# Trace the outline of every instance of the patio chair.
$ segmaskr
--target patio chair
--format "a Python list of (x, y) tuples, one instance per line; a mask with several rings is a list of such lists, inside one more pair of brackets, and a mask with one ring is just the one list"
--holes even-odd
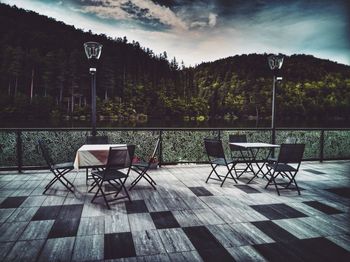
[[(237, 182), (235, 178), (232, 174), (232, 170), (234, 170), (234, 166), (238, 163), (231, 160), (226, 159), (222, 144), (222, 141), (218, 139), (209, 139), (205, 138), (204, 141), (205, 147), (209, 162), (212, 168), (212, 170), (206, 180), (206, 184), (207, 183), (209, 179), (218, 180), (216, 181), (221, 181), (221, 185), (220, 186), (222, 187), (227, 178), (232, 179), (237, 183)], [(219, 175), (215, 169), (219, 166), (224, 166), (226, 167), (228, 171), (227, 171), (226, 175)], [(218, 178), (213, 178), (211, 177), (214, 172), (217, 177)], [(233, 166), (229, 167), (230, 163)], [(220, 178), (225, 177), (222, 179)]]
[[(302, 159), (305, 147), (305, 144), (281, 144), (280, 151), (276, 162), (267, 164), (267, 171), (266, 175), (270, 177), (266, 186), (264, 187), (267, 188), (273, 182), (277, 192), (279, 196), (280, 194), (279, 189), (288, 189), (293, 182), (300, 196), (300, 191), (295, 178), (298, 172)], [(286, 178), (290, 181), (286, 183), (277, 183), (276, 179), (280, 174), (284, 178)], [(278, 185), (285, 185), (284, 188), (278, 188)]]
[[(288, 136), (285, 140), (285, 142), (283, 143), (290, 144), (295, 144), (299, 141), (298, 140), (296, 137), (292, 137)], [(276, 156), (274, 157), (270, 156), (267, 158), (267, 162), (272, 163), (273, 163), (277, 162), (277, 158)]]
[[(109, 142), (108, 136), (88, 136), (87, 135), (85, 144), (108, 144)], [(86, 168), (86, 184), (88, 184), (88, 181), (93, 179), (91, 175), (89, 177), (89, 168)], [(92, 169), (95, 170), (95, 168)]]
[[(248, 170), (249, 167), (251, 167), (251, 162), (252, 158), (248, 150), (246, 149), (241, 148), (237, 146), (229, 144), (230, 149), (231, 159), (235, 159), (238, 162), (242, 162), (247, 165), (246, 166), (245, 168), (236, 168), (234, 165), (234, 170), (238, 178), (244, 173)], [(243, 135), (229, 135), (229, 142), (232, 143), (234, 142), (239, 143), (245, 143), (247, 142), (247, 138), (245, 134)], [(240, 172), (239, 176), (237, 171), (241, 171)]]
[[(129, 145), (123, 146), (110, 147), (108, 158), (105, 170), (100, 170), (92, 171), (92, 176), (98, 189), (91, 201), (92, 203), (98, 197), (103, 197), (103, 198), (108, 209), (110, 209), (109, 202), (115, 201), (120, 199), (127, 198), (131, 201), (130, 197), (125, 187), (125, 183), (129, 175), (131, 167), (131, 163), (134, 155), (135, 147), (134, 145)], [(107, 182), (111, 187), (115, 191), (106, 193), (104, 189), (104, 183)], [(123, 189), (126, 196), (118, 197), (119, 194)], [(107, 199), (107, 196), (111, 195), (114, 194), (114, 198), (110, 199)], [(127, 172), (120, 171), (123, 169), (127, 169)]]
[(51, 157), (49, 149), (47, 145), (44, 141), (45, 140), (39, 140), (38, 143), (39, 147), (47, 165), (52, 173), (53, 173), (54, 177), (45, 187), (43, 194), (45, 194), (49, 188), (50, 188), (58, 181), (66, 188), (73, 193), (74, 193), (74, 186), (65, 176), (67, 173), (74, 169), (73, 162), (60, 163), (56, 164)]
[(153, 162), (152, 162), (155, 158), (159, 149), (160, 143), (160, 139), (157, 139), (155, 147), (151, 156), (149, 160), (147, 161), (142, 161), (134, 163), (132, 163), (131, 169), (137, 173), (138, 173), (138, 175), (131, 184), (129, 190), (133, 189), (139, 181), (143, 178), (155, 189), (156, 189), (155, 184), (156, 186), (156, 183), (147, 172), (150, 168)]

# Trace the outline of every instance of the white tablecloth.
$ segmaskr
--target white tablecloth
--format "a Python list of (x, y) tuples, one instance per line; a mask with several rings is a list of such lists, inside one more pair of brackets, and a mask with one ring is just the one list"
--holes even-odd
[(106, 165), (107, 160), (110, 147), (116, 147), (125, 146), (126, 148), (126, 144), (97, 144), (93, 145), (84, 145), (78, 149), (74, 162), (74, 166), (75, 170), (79, 170), (79, 168), (89, 167), (96, 166), (102, 166)]

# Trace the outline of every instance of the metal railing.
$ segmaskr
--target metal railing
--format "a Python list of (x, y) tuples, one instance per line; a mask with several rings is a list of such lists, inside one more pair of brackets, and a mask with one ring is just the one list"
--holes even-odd
[[(175, 164), (182, 163), (206, 163), (206, 157), (202, 143), (204, 137), (213, 136), (221, 138), (223, 142), (228, 141), (229, 134), (236, 133), (243, 133), (247, 135), (248, 141), (271, 142), (272, 128), (99, 128), (97, 131), (98, 135), (107, 135), (112, 138), (112, 143), (119, 143), (121, 142), (138, 144), (138, 151), (143, 152), (152, 149), (155, 140), (159, 137), (161, 141), (158, 158), (159, 158), (159, 165)], [(23, 170), (45, 168), (45, 164), (42, 160), (40, 155), (36, 147), (38, 139), (43, 137), (53, 144), (53, 150), (60, 161), (72, 161), (72, 157), (76, 151), (85, 141), (85, 136), (90, 133), (90, 128), (25, 128), (21, 129), (15, 128), (0, 129), (0, 170), (17, 170), (20, 172)], [(276, 143), (279, 144), (284, 142), (286, 138), (291, 136), (296, 138), (297, 142), (306, 144), (306, 152), (304, 155), (304, 160), (316, 160), (320, 161), (329, 160), (341, 160), (350, 159), (350, 128), (276, 128)], [(228, 150), (228, 145), (224, 150)]]

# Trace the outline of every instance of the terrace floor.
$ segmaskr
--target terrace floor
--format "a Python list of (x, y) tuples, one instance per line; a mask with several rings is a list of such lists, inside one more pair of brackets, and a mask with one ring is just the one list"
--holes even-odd
[(231, 180), (226, 181), (223, 187), (213, 180), (206, 184), (205, 180), (210, 171), (209, 165), (188, 165), (166, 166), (150, 172), (157, 184), (157, 190), (153, 190), (145, 181), (141, 182), (131, 191), (132, 203), (120, 201), (112, 205), (112, 210), (107, 210), (103, 204), (91, 204), (92, 193), (87, 193), (84, 169), (80, 173), (72, 172), (68, 176), (76, 187), (76, 195), (69, 193), (56, 184), (55, 189), (42, 196), (43, 189), (51, 175), (43, 171), (28, 171), (21, 174), (10, 172), (2, 172), (0, 176), (0, 261), (218, 261), (350, 261), (350, 161), (322, 162), (303, 162), (297, 180), (303, 190), (300, 197), (296, 191), (288, 190), (281, 191), (281, 196), (277, 195), (273, 187), (264, 190), (265, 180), (258, 178), (249, 187), (246, 183), (250, 175), (243, 176), (237, 185)]

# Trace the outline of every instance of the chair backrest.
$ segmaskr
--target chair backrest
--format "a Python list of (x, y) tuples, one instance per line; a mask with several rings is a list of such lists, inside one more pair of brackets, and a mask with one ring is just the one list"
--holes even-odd
[[(247, 142), (247, 138), (245, 134), (243, 135), (229, 135), (229, 141), (230, 143), (234, 142), (239, 143), (243, 143)], [(230, 144), (229, 146), (231, 151), (240, 151), (243, 150), (238, 147), (239, 146), (232, 145)]]
[(119, 169), (130, 168), (132, 160), (134, 156), (135, 149), (135, 145), (129, 145), (125, 146), (120, 146), (110, 147), (108, 158), (106, 166), (106, 169)]
[(305, 144), (281, 144), (280, 150), (278, 158), (278, 162), (281, 163), (297, 163), (299, 164), (302, 160), (305, 147)]
[(108, 144), (109, 142), (108, 136), (87, 136), (86, 139), (86, 144)]
[(208, 157), (219, 158), (225, 158), (224, 149), (223, 151), (222, 141), (218, 139), (211, 139), (206, 138), (204, 141), (205, 147)]
[(43, 140), (38, 140), (38, 144), (41, 151), (43, 158), (44, 156), (45, 161), (50, 168), (54, 165), (54, 162), (52, 158), (51, 157), (49, 149), (45, 141)]

